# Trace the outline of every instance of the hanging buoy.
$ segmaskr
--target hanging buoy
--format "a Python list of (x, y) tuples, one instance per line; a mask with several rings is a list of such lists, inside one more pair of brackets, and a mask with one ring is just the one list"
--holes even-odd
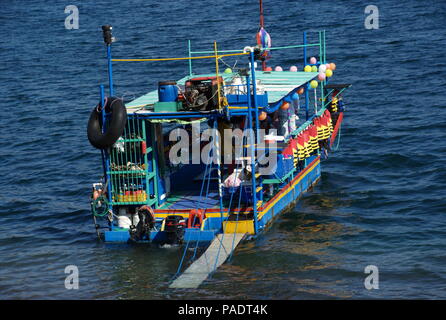
[(308, 65), (304, 67), (304, 72), (311, 72), (312, 69), (311, 66)]
[(225, 74), (229, 74), (232, 73), (232, 69), (230, 68), (226, 68), (224, 71)]
[(297, 66), (291, 66), (289, 70), (289, 71), (293, 72), (297, 72), (298, 70)]
[(326, 72), (326, 77), (331, 77), (333, 75), (333, 71), (331, 69), (327, 69)]
[(281, 107), (279, 107), (283, 110), (287, 110), (289, 108), (290, 104), (288, 102), (284, 101), (283, 100)]
[(317, 72), (318, 70), (317, 65), (316, 67), (315, 65), (311, 67), (311, 72)]
[(280, 71), (278, 72), (283, 71), (282, 67), (280, 66), (276, 66), (275, 69), (275, 71)]
[(265, 71), (270, 72), (273, 70), (272, 67), (267, 67), (266, 66)]
[(326, 69), (327, 69), (326, 65), (322, 64), (319, 66), (319, 72), (321, 72), (325, 73)]
[(304, 92), (304, 87), (300, 87), (297, 91), (298, 95), (302, 95)]
[(110, 114), (110, 120), (104, 133), (102, 133), (102, 111), (99, 111), (96, 106), (91, 113), (88, 123), (87, 130), (88, 141), (96, 148), (101, 149), (106, 149), (112, 146), (122, 134), (127, 121), (127, 112), (122, 99), (112, 97), (106, 99), (105, 108), (106, 112)]
[(331, 70), (333, 70), (333, 72), (336, 68), (336, 64), (334, 63), (330, 63)]
[(317, 63), (317, 59), (315, 57), (311, 57), (309, 61), (311, 65), (312, 64), (316, 64)]
[(259, 116), (259, 120), (262, 121), (266, 120), (267, 116), (267, 113), (263, 111), (262, 111)]

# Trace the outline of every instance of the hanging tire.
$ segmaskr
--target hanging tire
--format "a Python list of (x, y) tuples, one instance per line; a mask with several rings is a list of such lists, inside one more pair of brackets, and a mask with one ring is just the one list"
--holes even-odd
[(122, 99), (111, 97), (106, 99), (105, 108), (106, 111), (111, 113), (109, 122), (105, 132), (102, 134), (102, 111), (99, 111), (96, 106), (91, 113), (88, 123), (87, 132), (88, 139), (92, 146), (99, 149), (106, 149), (112, 146), (122, 134), (127, 120), (127, 113)]

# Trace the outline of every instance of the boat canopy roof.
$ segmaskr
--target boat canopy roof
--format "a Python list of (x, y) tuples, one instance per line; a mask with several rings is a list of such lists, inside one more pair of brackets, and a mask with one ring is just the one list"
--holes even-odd
[[(264, 88), (268, 93), (268, 103), (274, 103), (278, 101), (294, 89), (316, 78), (318, 74), (317, 72), (302, 72), (280, 71), (256, 71), (256, 80), (260, 80)], [(128, 113), (132, 113), (139, 110), (138, 114), (145, 113), (153, 113), (153, 111), (147, 110), (141, 111), (142, 106), (151, 105), (158, 101), (158, 90), (154, 90), (126, 104)], [(200, 74), (191, 76), (187, 76), (177, 81), (178, 85), (184, 85), (187, 80), (198, 77), (215, 77), (215, 73), (211, 73), (209, 74)], [(234, 73), (225, 73), (218, 75), (223, 77), (225, 81), (228, 81), (237, 75)]]

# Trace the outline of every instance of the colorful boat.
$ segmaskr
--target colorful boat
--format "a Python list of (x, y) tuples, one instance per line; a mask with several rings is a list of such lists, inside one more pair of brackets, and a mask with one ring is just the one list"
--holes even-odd
[[(88, 137), (93, 146), (101, 150), (104, 177), (93, 185), (91, 207), (98, 237), (108, 242), (149, 242), (155, 244), (178, 244), (185, 251), (178, 270), (182, 271), (184, 258), (189, 248), (208, 247), (207, 261), (196, 260), (186, 272), (190, 278), (175, 281), (173, 287), (195, 287), (229, 257), (239, 242), (257, 236), (269, 226), (275, 217), (291, 206), (318, 181), (321, 175), (321, 160), (327, 157), (340, 130), (344, 112), (342, 93), (351, 85), (330, 83), (336, 65), (327, 63), (325, 49), (325, 31), (317, 32), (317, 42), (310, 44), (304, 31), (302, 44), (273, 47), (261, 20), (256, 46), (233, 50), (218, 50), (217, 43), (210, 51), (192, 51), (189, 40), (189, 57), (171, 58), (111, 58), (111, 47), (114, 40), (111, 26), (102, 26), (108, 56), (109, 96), (105, 95), (104, 86), (100, 86), (100, 101), (91, 114), (88, 126)], [(189, 60), (189, 74), (176, 81), (160, 81), (158, 88), (132, 101), (125, 102), (116, 96), (113, 89), (112, 62), (135, 64), (170, 60)], [(273, 71), (267, 65), (272, 52), (287, 49), (302, 50), (304, 71), (297, 71), (295, 66), (288, 71)], [(194, 74), (192, 64), (197, 59), (212, 59), (216, 66), (212, 73)], [(228, 68), (221, 73), (222, 59), (240, 58), (246, 63), (238, 69)], [(313, 58), (309, 56), (309, 50), (317, 51)]]

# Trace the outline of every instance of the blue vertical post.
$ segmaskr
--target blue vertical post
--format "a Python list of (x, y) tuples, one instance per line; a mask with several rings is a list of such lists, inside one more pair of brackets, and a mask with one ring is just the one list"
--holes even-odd
[(259, 141), (259, 124), (258, 107), (257, 100), (256, 87), (256, 83), (255, 66), (254, 53), (252, 52), (250, 53), (251, 67), (251, 74), (253, 89), (253, 101), (254, 107), (255, 121), (256, 129), (255, 127), (256, 135), (256, 145)]
[[(251, 67), (251, 71), (252, 77), (251, 75), (253, 86), (253, 102), (255, 110), (254, 114), (255, 116), (255, 134), (256, 132), (255, 139), (255, 145), (258, 145), (260, 142), (259, 121), (258, 107), (257, 100), (256, 82), (255, 65), (254, 53), (252, 52), (250, 53)], [(256, 189), (256, 188), (252, 191), (257, 194)], [(259, 200), (263, 199), (262, 195)], [(263, 183), (261, 182), (260, 181), (259, 186)]]
[[(110, 205), (110, 208), (112, 208), (112, 189), (111, 176), (109, 173), (109, 156), (107, 150), (101, 149), (101, 152), (104, 172), (104, 176), (106, 179), (106, 184), (108, 184), (108, 190), (107, 195), (108, 201)], [(102, 127), (101, 129), (103, 134), (105, 131), (106, 122), (105, 103), (105, 98), (104, 85), (100, 84), (100, 103), (102, 119)], [(111, 222), (111, 230), (113, 230), (113, 222)], [(106, 187), (105, 185), (104, 188)]]
[(112, 70), (111, 51), (111, 45), (107, 45), (107, 51), (108, 69), (109, 87), (110, 92), (110, 96), (114, 96), (113, 79), (112, 74)]
[[(100, 88), (100, 101), (99, 105), (102, 111), (101, 110), (102, 118), (102, 123), (104, 124), (105, 122), (105, 118), (104, 103), (105, 105), (104, 97), (105, 99), (104, 91), (104, 87), (101, 83)], [(102, 162), (103, 166), (104, 174), (104, 178), (107, 179), (106, 161), (106, 157), (105, 153), (103, 149), (101, 149)], [(102, 133), (104, 133), (104, 126), (102, 128)]]
[(257, 211), (257, 206), (256, 185), (255, 168), (255, 164), (254, 155), (255, 157), (254, 148), (255, 140), (253, 136), (252, 127), (252, 113), (250, 91), (250, 80), (249, 75), (246, 78), (247, 92), (248, 114), (248, 129), (250, 129), (250, 146), (251, 170), (252, 189), (253, 197), (253, 212), (254, 230), (256, 234), (258, 230)]

